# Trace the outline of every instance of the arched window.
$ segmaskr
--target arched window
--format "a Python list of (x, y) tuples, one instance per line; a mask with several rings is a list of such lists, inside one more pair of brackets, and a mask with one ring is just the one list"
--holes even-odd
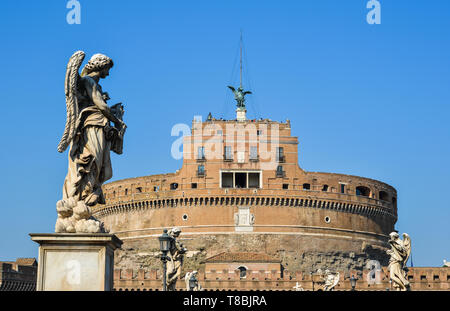
[(240, 278), (246, 278), (247, 270), (247, 268), (242, 266), (240, 266), (241, 267), (238, 267), (239, 272), (240, 270)]
[(370, 197), (371, 191), (368, 187), (363, 186), (359, 186), (357, 187), (356, 188), (356, 195), (361, 196), (363, 196)]
[(385, 201), (389, 201), (389, 195), (388, 193), (384, 191), (380, 191), (379, 194), (379, 199)]
[(322, 191), (327, 192), (329, 187), (328, 185), (323, 185)]

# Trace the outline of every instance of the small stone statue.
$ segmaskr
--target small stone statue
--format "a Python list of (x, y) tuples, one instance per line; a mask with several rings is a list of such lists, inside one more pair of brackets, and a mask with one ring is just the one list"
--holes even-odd
[(450, 267), (450, 262), (445, 260), (444, 258), (443, 263), (443, 267)]
[(237, 107), (240, 108), (245, 108), (245, 103), (244, 105), (245, 99), (245, 95), (250, 94), (252, 94), (252, 92), (243, 90), (242, 86), (240, 86), (237, 90), (233, 87), (232, 86), (228, 86), (229, 89), (233, 92), (235, 96), (235, 100), (237, 101)]
[(172, 237), (171, 243), (167, 257), (168, 257), (167, 266), (166, 276), (167, 284), (167, 291), (175, 291), (177, 279), (181, 276), (181, 271), (185, 254), (187, 250), (177, 239), (182, 231), (178, 228), (174, 228), (168, 231), (168, 235)]
[(332, 291), (337, 284), (338, 284), (340, 276), (340, 274), (338, 271), (336, 274), (332, 274), (328, 269), (326, 270), (325, 271), (325, 278), (322, 278), (326, 281), (325, 282), (323, 289), (325, 291)]
[[(199, 284), (197, 276), (198, 272), (199, 271), (194, 271), (192, 272), (187, 272), (185, 276), (186, 291), (202, 291), (204, 290), (200, 284)], [(194, 281), (194, 286), (192, 289), (190, 286), (190, 282), (191, 280)]]
[(112, 170), (110, 158), (110, 150), (121, 155), (126, 126), (122, 119), (124, 111), (121, 103), (108, 108), (107, 103), (109, 99), (108, 93), (104, 92), (98, 82), (109, 75), (109, 71), (113, 66), (113, 60), (103, 54), (95, 54), (84, 67), (80, 76), (79, 69), (85, 57), (85, 52), (77, 51), (71, 57), (67, 65), (65, 85), (67, 116), (66, 124), (63, 136), (58, 146), (58, 151), (63, 153), (70, 144), (68, 172), (64, 182), (63, 191), (63, 199), (57, 202), (57, 209), (58, 217), (55, 227), (55, 232), (64, 233), (77, 233), (81, 232), (96, 233), (104, 231), (102, 224), (92, 217), (90, 207), (98, 203), (105, 203), (101, 185), (112, 177)]
[(389, 265), (388, 267), (390, 275), (390, 280), (392, 281), (392, 285), (396, 290), (403, 291), (410, 290), (410, 283), (406, 277), (407, 272), (406, 268), (406, 264), (411, 252), (411, 240), (408, 234), (404, 233), (403, 236), (403, 240), (401, 240), (397, 232), (390, 233), (390, 238), (389, 242), (392, 248), (386, 252), (390, 256)]

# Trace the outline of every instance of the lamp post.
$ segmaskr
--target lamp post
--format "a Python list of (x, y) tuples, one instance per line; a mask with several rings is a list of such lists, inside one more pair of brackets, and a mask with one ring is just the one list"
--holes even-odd
[(166, 272), (167, 254), (169, 250), (170, 246), (171, 238), (167, 233), (167, 229), (163, 229), (163, 234), (159, 237), (158, 237), (160, 244), (160, 249), (162, 253), (161, 260), (163, 264), (163, 291), (167, 291), (166, 280)]
[(350, 279), (350, 283), (352, 288), (351, 291), (355, 291), (356, 283), (356, 282), (358, 279), (359, 278), (355, 278), (353, 274), (352, 277)]
[(313, 276), (314, 276), (312, 271), (310, 272), (312, 284), (312, 291), (314, 291), (314, 280)]

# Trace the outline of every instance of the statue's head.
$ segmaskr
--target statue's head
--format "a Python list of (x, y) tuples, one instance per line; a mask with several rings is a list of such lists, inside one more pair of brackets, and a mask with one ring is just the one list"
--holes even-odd
[(98, 72), (100, 78), (105, 78), (109, 75), (109, 71), (111, 67), (112, 68), (114, 64), (111, 58), (103, 54), (94, 54), (88, 62), (84, 67), (82, 71), (81, 76), (89, 75), (89, 74), (94, 72)]
[(390, 236), (390, 240), (395, 240), (399, 238), (399, 236), (398, 232), (391, 232), (389, 236)]
[(176, 227), (172, 228), (169, 232), (169, 236), (170, 235), (174, 237), (178, 237), (180, 235), (181, 231), (178, 227)]

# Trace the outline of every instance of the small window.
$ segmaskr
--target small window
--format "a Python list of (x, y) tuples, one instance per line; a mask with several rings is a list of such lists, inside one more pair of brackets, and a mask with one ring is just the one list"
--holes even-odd
[(159, 186), (154, 186), (153, 189), (156, 193), (157, 192), (159, 191)]
[(247, 188), (247, 174), (245, 173), (235, 173), (235, 188)]
[(304, 183), (303, 186), (303, 190), (310, 190), (311, 187), (309, 183)]
[(128, 195), (128, 189), (125, 189), (125, 195)]
[(289, 184), (283, 184), (283, 187), (282, 185), (283, 189), (287, 190), (289, 188)]
[(322, 191), (327, 192), (329, 187), (328, 185), (323, 185)]
[(197, 172), (198, 176), (204, 176), (205, 174), (205, 172), (204, 165), (198, 165), (198, 169)]
[(285, 161), (284, 152), (284, 148), (282, 147), (278, 147), (277, 150), (276, 156), (276, 160), (279, 162), (283, 162)]
[(331, 220), (329, 216), (326, 216), (324, 219), (324, 220), (326, 223), (330, 223)]
[(262, 130), (257, 130), (257, 136), (261, 136), (262, 134)]
[(389, 201), (389, 197), (388, 193), (384, 191), (380, 191), (379, 194), (379, 199), (385, 201)]
[(433, 278), (434, 281), (438, 281), (439, 279), (439, 275), (434, 275)]
[(260, 183), (260, 173), (249, 173), (248, 176), (248, 187), (251, 188), (260, 188), (259, 181)]
[(136, 189), (137, 193), (142, 193), (142, 187), (137, 187)]
[(425, 275), (421, 275), (420, 278), (420, 280), (426, 280), (426, 276)]
[(232, 160), (233, 158), (232, 152), (231, 150), (231, 146), (225, 146), (224, 149), (224, 159), (227, 160)]
[(283, 168), (280, 164), (278, 167), (277, 165), (276, 176), (279, 177), (284, 177), (284, 173)]
[(170, 190), (176, 190), (178, 187), (178, 183), (171, 183), (170, 186)]
[(340, 187), (340, 193), (344, 194), (345, 192), (345, 184), (341, 184)]
[(205, 152), (204, 147), (198, 147), (197, 159), (200, 160), (205, 160)]
[(191, 183), (191, 188), (193, 189), (197, 189), (197, 183)]
[(246, 278), (247, 270), (245, 267), (242, 266), (237, 269), (240, 271), (240, 278)]
[(222, 188), (232, 188), (233, 186), (233, 173), (224, 173), (226, 172), (222, 173)]
[(357, 196), (361, 196), (370, 197), (371, 191), (368, 187), (363, 186), (359, 186), (357, 187), (356, 188), (356, 194)]
[(185, 222), (188, 218), (188, 215), (187, 214), (183, 214), (182, 218)]
[(217, 134), (218, 136), (222, 136), (223, 133), (222, 130), (217, 130)]

